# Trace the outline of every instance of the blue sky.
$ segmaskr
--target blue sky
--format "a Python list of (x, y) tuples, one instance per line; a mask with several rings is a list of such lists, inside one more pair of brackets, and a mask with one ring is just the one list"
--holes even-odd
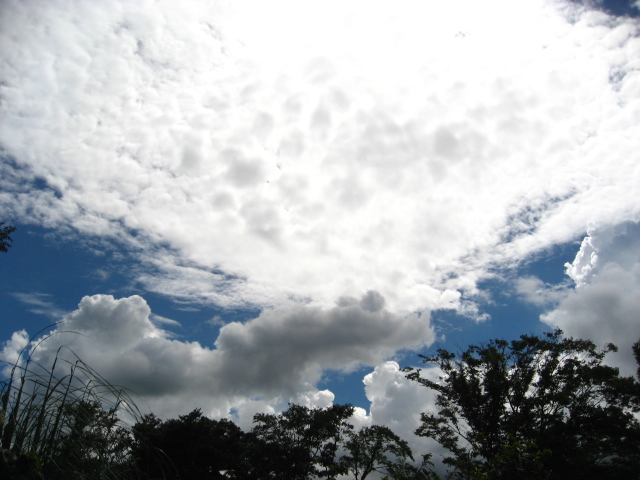
[(418, 413), (433, 405), (433, 397), (405, 381), (399, 368), (416, 363), (418, 354), (560, 327), (570, 335), (619, 344), (621, 352), (608, 360), (630, 375), (636, 370), (629, 348), (640, 336), (640, 82), (637, 8), (631, 4), (552, 1), (424, 2), (329, 2), (302, 4), (284, 1), (272, 2), (5, 2), (2, 7), (0, 220), (18, 227), (9, 253), (0, 254), (3, 358), (10, 361), (40, 329), (59, 321), (55, 335), (33, 353), (40, 362), (50, 362), (58, 346), (67, 345), (109, 379), (137, 391), (147, 406), (163, 417), (176, 416), (198, 407), (213, 417), (230, 417), (246, 428), (257, 411), (280, 411), (290, 401), (316, 406), (350, 402), (360, 407), (353, 422), (387, 424), (421, 450), (434, 446), (412, 436)]
[[(33, 335), (42, 329), (50, 330), (49, 326), (77, 308), (79, 300), (85, 295), (108, 294), (118, 298), (139, 295), (144, 297), (154, 314), (178, 321), (180, 325), (163, 325), (182, 341), (195, 341), (212, 348), (220, 326), (211, 324), (210, 320), (216, 316), (225, 322), (250, 320), (259, 314), (259, 309), (224, 309), (211, 305), (178, 301), (146, 290), (137, 285), (129, 272), (141, 268), (135, 257), (125, 255), (115, 263), (113, 257), (115, 252), (124, 253), (115, 244), (105, 251), (104, 246), (97, 251), (94, 240), (61, 235), (54, 231), (27, 224), (16, 224), (20, 230), (12, 235), (14, 242), (10, 252), (2, 257), (2, 296), (4, 321), (0, 333), (3, 339), (9, 339), (15, 330), (24, 329)], [(440, 337), (435, 343), (418, 351), (403, 352), (397, 359), (404, 365), (415, 363), (415, 353), (427, 354), (440, 347), (456, 350), (474, 342), (484, 341), (491, 338), (515, 338), (524, 333), (538, 333), (549, 330), (550, 326), (539, 321), (540, 308), (514, 298), (513, 291), (503, 292), (505, 282), (494, 279), (481, 287), (493, 297), (480, 306), (481, 313), (490, 315), (490, 319), (479, 322), (450, 310), (433, 311), (431, 319)], [(559, 284), (566, 280), (564, 263), (573, 261), (578, 244), (572, 242), (556, 248), (542, 259), (520, 269), (514, 275), (534, 275), (550, 284)], [(331, 372), (319, 384), (335, 393), (337, 403), (352, 403), (367, 409), (368, 401), (362, 387), (362, 378), (368, 371), (368, 367), (362, 367), (351, 373)]]
[(635, 7), (633, 1), (625, 0), (605, 0), (598, 2), (593, 2), (592, 6), (603, 10), (608, 13), (619, 16), (623, 15), (625, 16), (638, 17), (639, 15), (637, 7)]

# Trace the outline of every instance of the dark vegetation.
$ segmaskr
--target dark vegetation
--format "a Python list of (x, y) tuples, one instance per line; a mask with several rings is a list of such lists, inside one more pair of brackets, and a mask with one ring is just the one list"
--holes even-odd
[(34, 362), (31, 357), (8, 366), (10, 373), (0, 385), (0, 440), (2, 449), (0, 459), (0, 479), (69, 479), (92, 478), (111, 479), (126, 478), (132, 467), (130, 459), (130, 433), (121, 423), (118, 414), (134, 418), (140, 416), (127, 392), (112, 385), (71, 353), (67, 352), (66, 359), (59, 355), (49, 369)]
[[(314, 478), (363, 480), (374, 477), (400, 480), (571, 479), (631, 479), (640, 477), (640, 425), (635, 415), (640, 411), (640, 384), (634, 377), (621, 377), (617, 369), (603, 364), (604, 355), (615, 348), (612, 344), (600, 351), (591, 341), (566, 338), (558, 331), (541, 336), (524, 336), (515, 341), (494, 340), (485, 345), (472, 346), (458, 355), (441, 349), (433, 357), (422, 357), (425, 363), (437, 365), (443, 373), (437, 382), (428, 379), (417, 369), (406, 369), (408, 378), (437, 392), (437, 413), (423, 413), (416, 435), (434, 438), (448, 451), (446, 474), (435, 473), (428, 451), (417, 464), (408, 444), (387, 427), (376, 425), (356, 430), (349, 422), (354, 410), (351, 405), (335, 405), (329, 408), (311, 408), (294, 404), (280, 414), (256, 414), (252, 431), (245, 432), (231, 421), (209, 419), (198, 409), (176, 419), (162, 420), (151, 414), (141, 415), (127, 392), (112, 385), (73, 355), (60, 355), (49, 369), (28, 360), (13, 365), (1, 388), (0, 435), (1, 444), (0, 479), (174, 479), (301, 480)], [(633, 346), (636, 357), (640, 356), (640, 341)]]
[[(349, 422), (354, 410), (349, 404), (316, 409), (294, 404), (280, 414), (256, 414), (253, 428), (246, 433), (228, 419), (210, 420), (198, 409), (176, 419), (162, 420), (152, 414), (142, 415), (127, 391), (111, 384), (70, 352), (60, 349), (52, 366), (38, 365), (33, 359), (34, 346), (13, 365), (5, 365), (5, 378), (0, 384), (0, 479), (66, 479), (168, 479), (302, 480), (318, 478), (363, 480), (376, 477), (389, 480), (640, 479), (640, 383), (633, 377), (621, 377), (618, 370), (602, 363), (606, 354), (617, 349), (611, 344), (600, 350), (590, 341), (567, 338), (558, 330), (539, 337), (526, 335), (515, 341), (493, 340), (457, 354), (444, 350), (422, 360), (442, 371), (438, 381), (429, 380), (419, 369), (406, 368), (408, 378), (437, 393), (437, 413), (423, 413), (417, 435), (435, 439), (450, 453), (444, 460), (448, 472), (435, 473), (430, 452), (424, 452), (419, 463), (406, 442), (385, 426), (375, 425), (356, 430)], [(6, 251), (13, 228), (0, 223), (1, 251)], [(632, 347), (640, 368), (640, 341)]]
[(9, 225), (5, 225), (5, 222), (0, 222), (0, 252), (4, 252), (6, 253), (11, 246), (12, 239), (10, 235), (17, 229)]
[[(459, 355), (443, 350), (431, 357), (423, 357), (425, 363), (438, 365), (444, 373), (439, 382), (434, 382), (420, 375), (420, 370), (407, 369), (409, 378), (437, 392), (438, 414), (422, 414), (422, 426), (416, 431), (417, 435), (434, 438), (452, 454), (445, 461), (451, 468), (448, 479), (622, 479), (640, 478), (640, 426), (636, 415), (640, 410), (640, 384), (632, 377), (620, 377), (618, 369), (602, 364), (605, 355), (617, 348), (610, 344), (601, 351), (592, 341), (563, 338), (560, 330), (539, 337), (526, 335), (515, 341), (494, 340), (483, 346), (471, 346)], [(640, 341), (634, 345), (634, 352), (640, 363)]]

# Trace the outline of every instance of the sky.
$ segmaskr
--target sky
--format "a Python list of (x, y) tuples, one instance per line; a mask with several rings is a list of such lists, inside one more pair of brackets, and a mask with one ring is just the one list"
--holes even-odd
[(198, 407), (213, 418), (226, 417), (249, 429), (254, 413), (283, 411), (289, 401), (315, 407), (347, 402), (356, 405), (355, 425), (386, 424), (423, 454), (435, 446), (413, 436), (420, 412), (434, 409), (432, 393), (405, 380), (401, 367), (419, 364), (418, 354), (434, 353), (439, 346), (458, 351), (471, 344), (561, 328), (568, 335), (620, 346), (607, 360), (629, 376), (636, 371), (630, 348), (640, 333), (640, 3), (549, 0), (423, 1), (138, 1), (2, 0), (0, 10), (0, 220), (17, 227), (9, 253), (0, 253), (0, 357), (9, 362), (49, 331), (55, 333), (31, 353), (41, 364), (49, 364), (63, 345), (111, 381), (136, 391), (141, 405), (168, 419)]

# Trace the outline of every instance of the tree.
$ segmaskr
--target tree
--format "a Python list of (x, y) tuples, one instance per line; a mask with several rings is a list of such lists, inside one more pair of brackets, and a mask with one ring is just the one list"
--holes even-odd
[(0, 222), (0, 252), (7, 252), (8, 248), (12, 246), (11, 243), (14, 240), (9, 236), (17, 229), (14, 227), (9, 225), (5, 225), (5, 222)]
[(346, 432), (353, 428), (346, 420), (353, 414), (354, 408), (350, 405), (334, 405), (328, 408), (310, 408), (299, 405), (291, 404), (288, 410), (278, 415), (259, 413), (254, 418), (255, 425), (252, 431), (260, 445), (259, 454), (252, 464), (260, 473), (259, 478), (265, 479), (270, 478), (281, 480), (304, 480), (314, 477), (336, 478), (342, 472), (342, 468), (336, 457), (339, 446)]
[(227, 419), (215, 420), (203, 416), (200, 409), (196, 409), (191, 412), (176, 419), (162, 421), (152, 414), (145, 415), (132, 429), (134, 440), (132, 448), (132, 455), (139, 471), (149, 478), (218, 479), (229, 478), (230, 475), (222, 472), (236, 472), (244, 456), (243, 445), (244, 434), (241, 429)]
[(562, 332), (557, 330), (542, 337), (523, 335), (516, 341), (492, 340), (487, 345), (471, 346), (459, 355), (440, 349), (435, 356), (423, 357), (424, 362), (438, 366), (443, 374), (438, 383), (423, 377), (419, 370), (409, 369), (407, 377), (437, 392), (438, 414), (423, 413), (417, 434), (434, 438), (453, 454), (444, 461), (454, 468), (455, 478), (492, 479), (523, 478), (577, 479), (598, 478), (604, 479), (637, 478), (640, 473), (640, 425), (634, 415), (640, 408), (639, 383), (633, 377), (620, 377), (618, 369), (603, 364), (604, 355), (617, 348), (610, 344), (600, 351), (593, 342), (562, 337)]
[(94, 478), (125, 478), (130, 472), (129, 444), (130, 444), (128, 431), (121, 425), (115, 408), (104, 410), (97, 401), (80, 400), (76, 402), (65, 404), (63, 408), (66, 419), (62, 420), (70, 426), (50, 451), (46, 452), (43, 459), (43, 472), (46, 479)]
[(398, 469), (405, 464), (407, 459), (413, 460), (413, 455), (406, 441), (401, 439), (387, 427), (376, 425), (365, 427), (356, 432), (352, 431), (347, 432), (347, 439), (344, 444), (348, 454), (342, 457), (341, 461), (344, 468), (353, 474), (354, 480), (365, 480), (369, 474), (375, 472), (390, 476)]

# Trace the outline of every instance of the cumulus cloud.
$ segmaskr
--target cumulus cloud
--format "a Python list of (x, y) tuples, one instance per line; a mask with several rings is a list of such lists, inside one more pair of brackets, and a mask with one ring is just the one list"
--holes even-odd
[(613, 227), (592, 229), (583, 241), (580, 249), (572, 263), (567, 265), (567, 274), (575, 281), (576, 287), (569, 291), (556, 308), (542, 316), (542, 320), (549, 325), (562, 328), (567, 335), (591, 339), (599, 345), (614, 343), (620, 348), (619, 353), (610, 355), (609, 362), (621, 368), (622, 373), (633, 376), (638, 369), (631, 351), (631, 345), (640, 338), (640, 242), (640, 223), (624, 223)]
[[(435, 392), (409, 380), (395, 361), (387, 361), (376, 366), (373, 371), (365, 376), (363, 380), (367, 397), (371, 404), (368, 417), (358, 419), (362, 423), (386, 425), (402, 438), (408, 441), (417, 460), (420, 461), (420, 455), (428, 452), (433, 453), (436, 465), (441, 467), (442, 456), (445, 452), (434, 439), (418, 437), (414, 433), (421, 424), (420, 413), (437, 413)], [(442, 372), (437, 367), (429, 367), (422, 370), (421, 375), (436, 382)]]
[(144, 287), (163, 294), (224, 305), (277, 305), (291, 298), (309, 298), (326, 308), (337, 298), (375, 289), (385, 296), (389, 310), (405, 313), (430, 308), (467, 308), (458, 292), (472, 292), (490, 264), (512, 264), (538, 250), (576, 237), (588, 222), (617, 223), (638, 215), (636, 151), (640, 150), (637, 119), (640, 78), (636, 64), (640, 49), (637, 20), (615, 18), (567, 2), (536, 0), (516, 7), (511, 1), (426, 3), (328, 2), (302, 6), (295, 2), (162, 2), (5, 2), (1, 23), (2, 58), (1, 203), (5, 211), (22, 220), (117, 240), (147, 266), (133, 273)]
[[(397, 316), (384, 309), (384, 298), (376, 292), (367, 293), (358, 301), (341, 303), (330, 309), (296, 305), (263, 311), (259, 316), (244, 323), (230, 323), (221, 328), (214, 348), (207, 348), (196, 342), (185, 342), (172, 338), (152, 321), (153, 316), (146, 301), (140, 296), (116, 299), (109, 295), (96, 295), (82, 299), (77, 310), (66, 316), (51, 336), (34, 351), (34, 357), (40, 364), (49, 365), (61, 346), (65, 346), (111, 382), (128, 387), (159, 408), (160, 413), (182, 414), (187, 405), (200, 406), (218, 416), (231, 415), (234, 408), (238, 415), (269, 405), (281, 405), (289, 400), (312, 406), (329, 406), (335, 398), (330, 391), (319, 391), (316, 386), (324, 370), (376, 364), (403, 348), (419, 348), (432, 342), (434, 337), (427, 315)], [(2, 358), (14, 359), (18, 348), (25, 345), (24, 335), (19, 333), (7, 343)]]
[(368, 292), (359, 302), (353, 303), (342, 300), (337, 306), (328, 310), (300, 305), (263, 311), (258, 318), (244, 324), (234, 322), (223, 327), (214, 345), (221, 352), (220, 359), (225, 366), (222, 373), (227, 377), (225, 384), (232, 384), (236, 378), (245, 378), (248, 383), (264, 389), (275, 388), (274, 392), (291, 392), (293, 388), (308, 379), (319, 380), (322, 368), (341, 369), (358, 366), (362, 364), (374, 365), (378, 359), (392, 356), (397, 350), (405, 348), (417, 348), (433, 342), (434, 334), (427, 315), (395, 315), (383, 309), (384, 299), (376, 292)]
[(6, 378), (10, 377), (12, 368), (16, 365), (21, 366), (24, 362), (23, 356), (29, 343), (29, 338), (28, 333), (24, 330), (13, 333), (11, 339), (4, 342), (2, 350), (0, 352), (0, 361), (3, 365), (2, 374)]

